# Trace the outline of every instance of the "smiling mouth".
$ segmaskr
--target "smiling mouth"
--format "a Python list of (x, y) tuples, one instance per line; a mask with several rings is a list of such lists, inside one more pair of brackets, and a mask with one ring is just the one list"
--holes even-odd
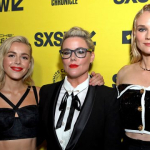
[(143, 43), (147, 46), (150, 46), (150, 43)]
[(72, 64), (68, 66), (71, 68), (77, 68), (79, 66), (75, 64)]
[(11, 67), (12, 70), (19, 72), (23, 70), (23, 68), (19, 67)]

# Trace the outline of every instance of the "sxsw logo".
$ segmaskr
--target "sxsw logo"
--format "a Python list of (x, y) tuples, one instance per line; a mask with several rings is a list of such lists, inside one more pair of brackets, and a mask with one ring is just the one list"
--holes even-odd
[(2, 44), (2, 42), (6, 40), (8, 38), (13, 36), (13, 34), (0, 34), (0, 44)]
[(23, 7), (19, 7), (20, 3), (24, 0), (16, 0), (18, 1), (14, 0), (0, 0), (0, 12), (5, 11), (3, 12), (14, 11), (22, 11), (23, 9)]
[(122, 31), (122, 44), (130, 44), (131, 42), (131, 32), (133, 31), (129, 30), (131, 31)]
[[(44, 46), (42, 47), (49, 46), (53, 46), (51, 47), (56, 46), (61, 46), (61, 41), (62, 43), (63, 36), (65, 32), (62, 32), (58, 31), (56, 32), (51, 32), (49, 33), (45, 32), (41, 33), (43, 32), (37, 32), (34, 37), (35, 39), (35, 43), (34, 41), (35, 46), (39, 47)], [(93, 30), (91, 33), (91, 38), (96, 34), (95, 30), (94, 32)], [(96, 42), (94, 42), (94, 45), (96, 45)]]
[(114, 3), (117, 4), (124, 4), (122, 3), (127, 4), (130, 2), (130, 1), (134, 3), (144, 3), (149, 1), (147, 0), (114, 0)]
[(57, 70), (54, 75), (53, 78), (53, 83), (55, 83), (64, 79), (66, 75), (66, 73), (64, 69), (60, 69), (62, 70)]

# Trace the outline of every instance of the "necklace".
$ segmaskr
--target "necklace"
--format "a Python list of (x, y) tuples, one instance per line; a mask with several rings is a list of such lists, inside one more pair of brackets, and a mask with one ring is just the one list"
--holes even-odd
[(140, 68), (146, 71), (150, 71), (150, 69), (144, 68), (141, 66), (141, 61), (139, 64)]

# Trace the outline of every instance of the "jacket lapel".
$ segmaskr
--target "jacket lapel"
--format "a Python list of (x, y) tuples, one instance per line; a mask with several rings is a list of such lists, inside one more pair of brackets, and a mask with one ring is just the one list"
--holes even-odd
[(66, 148), (66, 150), (70, 150), (74, 148), (80, 137), (80, 136), (82, 133), (88, 121), (91, 114), (95, 99), (96, 95), (96, 85), (95, 87), (93, 86), (89, 86), (89, 87), (84, 103), (82, 107), (82, 109), (78, 118), (75, 125), (70, 139)]
[(52, 104), (50, 105), (49, 109), (49, 113), (48, 117), (49, 121), (48, 122), (48, 126), (53, 128), (53, 132), (54, 136), (55, 137), (59, 147), (61, 150), (61, 147), (56, 134), (55, 125), (55, 110), (58, 98), (62, 85), (64, 81), (63, 79), (63, 81), (56, 83), (56, 86), (52, 88), (55, 88), (51, 97)]

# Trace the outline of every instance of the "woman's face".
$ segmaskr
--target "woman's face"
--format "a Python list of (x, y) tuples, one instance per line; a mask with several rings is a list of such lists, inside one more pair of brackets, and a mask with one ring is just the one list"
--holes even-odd
[(29, 47), (25, 44), (24, 43), (14, 42), (11, 46), (9, 50), (5, 56), (4, 55), (3, 66), (4, 70), (6, 79), (9, 78), (15, 80), (19, 80), (23, 78), (26, 73), (27, 73), (29, 68), (30, 68), (30, 51)]
[[(78, 58), (73, 52), (71, 57), (67, 59), (62, 59), (65, 71), (66, 71), (68, 78), (73, 79), (80, 79), (80, 81), (84, 81), (87, 78), (88, 74), (89, 67), (90, 63), (92, 63), (94, 59), (94, 52), (87, 52), (85, 58)], [(83, 38), (77, 37), (71, 37), (69, 38), (68, 38), (64, 41), (63, 46), (62, 48), (65, 49), (76, 50), (74, 49), (80, 48), (84, 48), (88, 49), (89, 48), (87, 44)]]
[(145, 11), (137, 20), (136, 25), (135, 37), (136, 37), (137, 46), (141, 51), (143, 55), (150, 55), (150, 13), (149, 11)]

